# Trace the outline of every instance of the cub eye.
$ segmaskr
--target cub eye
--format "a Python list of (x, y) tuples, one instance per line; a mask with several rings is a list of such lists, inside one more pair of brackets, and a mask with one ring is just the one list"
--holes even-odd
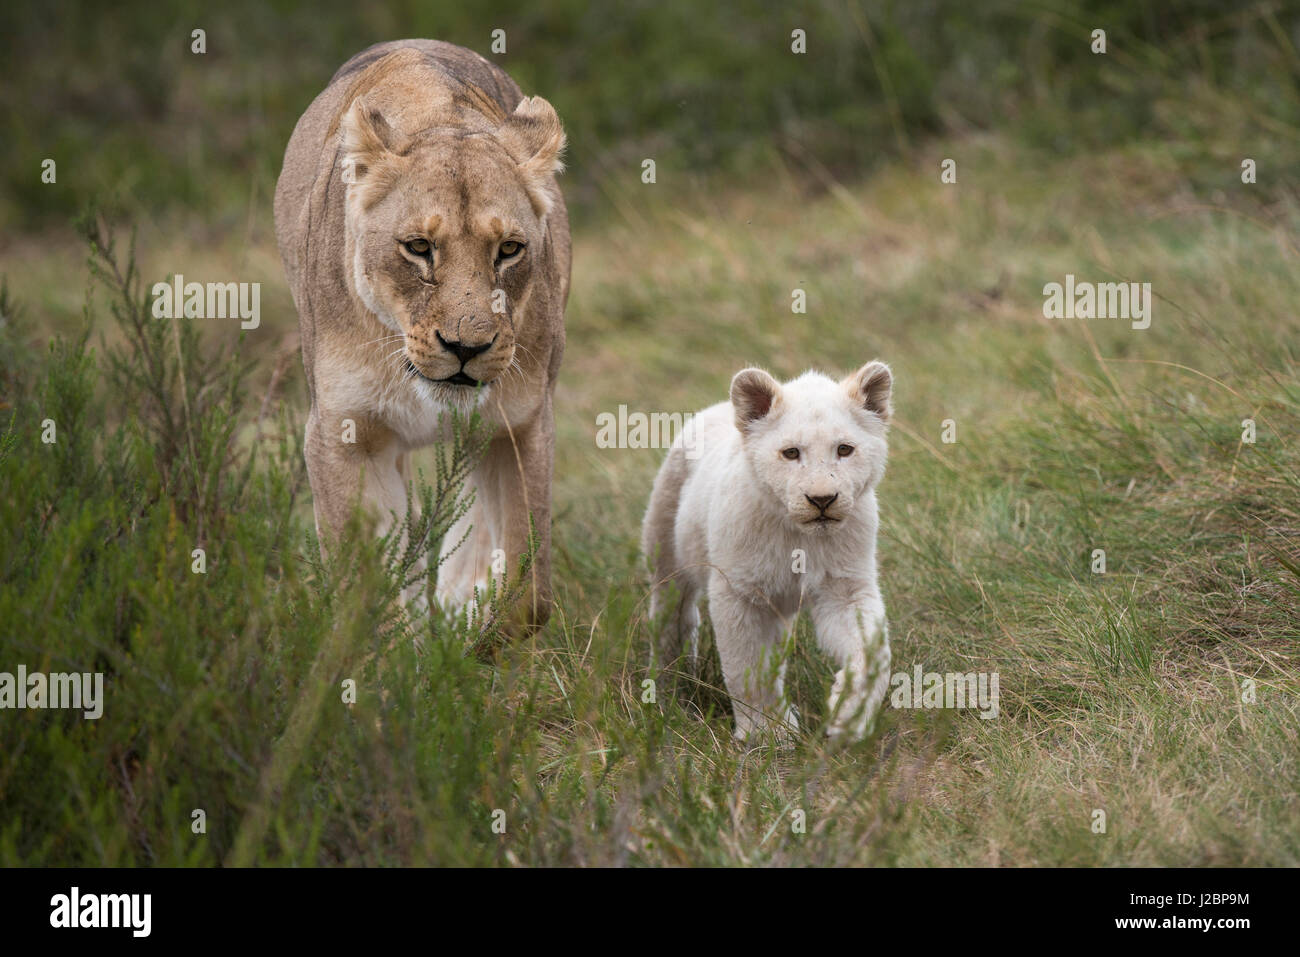
[(432, 244), (427, 240), (418, 238), (404, 242), (403, 245), (406, 251), (411, 254), (418, 257), (425, 257), (429, 255), (432, 249)]
[(501, 244), (498, 251), (498, 257), (502, 259), (512, 258), (522, 252), (524, 247), (523, 243), (516, 241), (506, 241)]
[(838, 456), (842, 458), (851, 455), (854, 451), (854, 446), (847, 444), (840, 444), (837, 449)]
[(785, 459), (792, 461), (799, 459), (800, 455), (799, 449), (796, 447), (793, 447), (782, 450), (782, 454)]

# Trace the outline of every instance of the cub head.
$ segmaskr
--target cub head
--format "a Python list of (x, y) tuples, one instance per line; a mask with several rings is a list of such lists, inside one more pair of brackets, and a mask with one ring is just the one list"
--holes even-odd
[(790, 522), (806, 532), (829, 532), (851, 515), (856, 505), (883, 477), (887, 456), (886, 432), (891, 410), (892, 375), (887, 365), (874, 360), (838, 383), (813, 371), (783, 385), (761, 369), (744, 369), (732, 379), (730, 396), (745, 455), (758, 482), (785, 509)]
[(404, 346), (396, 356), (411, 377), (425, 380), (437, 398), (457, 400), (503, 375), (515, 359), (519, 324), (534, 281), (545, 282), (540, 265), (546, 233), (546, 218), (554, 201), (554, 174), (560, 171), (565, 137), (554, 108), (540, 97), (525, 98), (511, 115), (498, 111), (494, 127), (475, 131), (449, 127), (403, 135), (359, 96), (340, 119), (342, 175), (347, 185), (347, 227), (353, 253), (352, 276), (358, 296), (383, 323), (401, 335)]

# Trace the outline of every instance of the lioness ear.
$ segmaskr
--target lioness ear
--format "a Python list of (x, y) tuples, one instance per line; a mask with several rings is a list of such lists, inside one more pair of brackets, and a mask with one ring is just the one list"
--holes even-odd
[(378, 110), (370, 108), (362, 97), (357, 97), (344, 115), (340, 125), (341, 146), (343, 157), (345, 182), (352, 183), (360, 182), (369, 171), (389, 155), (400, 155), (405, 152), (408, 144), (405, 136), (393, 128)]
[(882, 362), (875, 360), (868, 363), (846, 378), (842, 384), (851, 401), (855, 404), (877, 414), (882, 420), (887, 422), (891, 414), (892, 374), (888, 366)]
[(557, 113), (548, 101), (540, 96), (524, 98), (497, 132), (497, 137), (516, 161), (535, 213), (540, 218), (548, 214), (553, 202), (549, 187), (549, 178), (564, 169), (561, 155), (566, 143), (566, 138)]
[(737, 373), (733, 378), (730, 389), (730, 398), (735, 414), (736, 427), (743, 433), (747, 432), (750, 426), (768, 415), (772, 409), (780, 400), (780, 386), (772, 376), (763, 370), (755, 368), (748, 368)]

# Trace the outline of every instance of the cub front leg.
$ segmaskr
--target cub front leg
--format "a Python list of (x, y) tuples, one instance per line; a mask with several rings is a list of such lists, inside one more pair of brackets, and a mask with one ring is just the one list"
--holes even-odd
[(780, 617), (772, 608), (755, 604), (736, 594), (718, 572), (711, 576), (708, 593), (709, 611), (727, 690), (732, 702), (735, 719), (735, 738), (744, 741), (758, 733), (774, 731), (798, 731), (797, 717), (784, 697), (785, 661)]
[(692, 678), (699, 675), (699, 590), (689, 573), (682, 573), (674, 580), (658, 583), (652, 586), (648, 617), (658, 631), (654, 657), (659, 668), (679, 668)]
[(871, 730), (889, 685), (891, 656), (883, 603), (878, 596), (863, 591), (845, 595), (823, 596), (812, 605), (811, 613), (819, 646), (841, 666), (835, 677), (828, 703), (829, 723), (827, 736), (859, 740)]

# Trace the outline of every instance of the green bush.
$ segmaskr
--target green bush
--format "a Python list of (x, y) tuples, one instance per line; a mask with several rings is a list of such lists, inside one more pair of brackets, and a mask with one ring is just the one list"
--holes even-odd
[[(152, 318), (130, 250), (122, 254), (97, 216), (83, 221), (95, 274), (127, 343), (101, 356), (88, 347), (91, 322), (72, 340), (53, 339), (43, 363), (6, 371), (5, 398), (12, 411), (0, 448), (0, 654), (5, 670), (105, 673), (104, 717), (86, 721), (78, 711), (6, 711), (0, 726), (1, 861), (5, 863), (162, 864), (376, 862), (411, 853), (405, 842), (417, 816), (429, 851), (448, 861), (480, 862), (490, 857), (490, 842), (428, 825), (448, 809), (472, 806), (492, 768), (501, 721), (486, 713), (486, 671), (473, 652), (499, 644), (494, 615), (509, 595), (490, 595), (481, 620), (409, 617), (396, 601), (400, 588), (419, 579), (418, 558), (436, 549), (467, 503), (460, 489), (481, 446), (481, 429), (465, 423), (439, 457), (435, 483), (418, 489), (423, 510), (382, 543), (354, 533), (324, 564), (298, 506), (306, 491), (299, 425), (282, 406), (274, 422), (244, 414), (244, 362), (238, 354), (205, 355), (194, 323)], [(3, 352), (24, 339), (6, 296)], [(355, 705), (342, 704), (341, 682), (351, 677), (359, 688)], [(394, 795), (419, 795), (427, 807), (395, 807)], [(190, 830), (195, 808), (206, 812), (207, 834)], [(393, 738), (384, 727), (396, 719), (406, 733)]]

